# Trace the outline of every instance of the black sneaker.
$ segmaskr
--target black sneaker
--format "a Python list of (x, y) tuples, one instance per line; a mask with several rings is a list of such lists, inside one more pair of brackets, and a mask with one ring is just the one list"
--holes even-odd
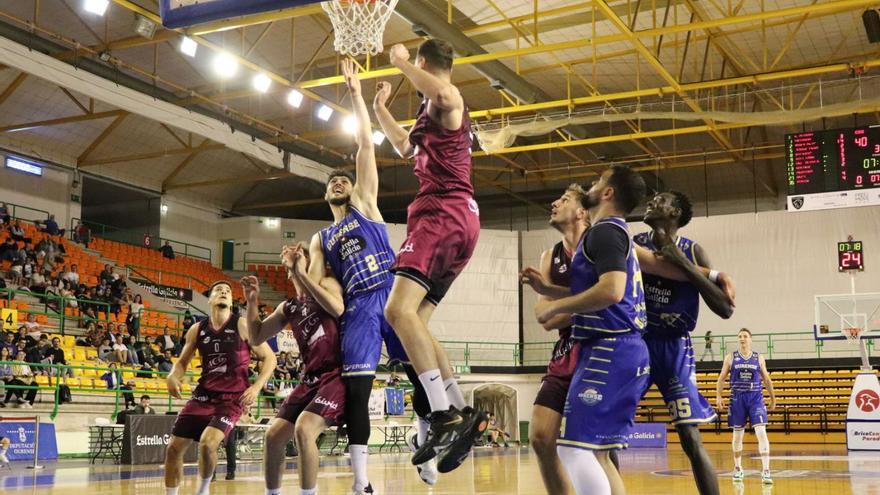
[(231, 472), (227, 472), (225, 478), (227, 480), (235, 480), (235, 472), (229, 471)]
[(437, 470), (441, 473), (448, 473), (459, 467), (469, 455), (476, 440), (485, 432), (488, 427), (488, 417), (485, 412), (476, 410), (468, 406), (462, 410), (460, 414), (464, 420), (464, 427), (462, 433), (456, 438), (452, 442), (441, 454), (437, 466)]
[(469, 426), (465, 417), (455, 407), (451, 406), (448, 410), (431, 412), (425, 418), (431, 425), (425, 441), (414, 453), (411, 460), (414, 465), (419, 465), (429, 461), (445, 450), (465, 433)]

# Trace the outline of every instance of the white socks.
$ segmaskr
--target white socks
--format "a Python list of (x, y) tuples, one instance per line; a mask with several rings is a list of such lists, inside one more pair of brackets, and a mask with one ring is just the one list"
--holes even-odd
[(353, 490), (355, 491), (364, 489), (369, 483), (367, 473), (367, 459), (369, 454), (367, 445), (350, 445), (349, 450), (351, 461), (351, 466), (354, 477)]
[(456, 409), (462, 410), (466, 405), (464, 398), (455, 378), (449, 378), (443, 381), (448, 400)]
[(266, 489), (265, 491), (265, 495), (281, 495), (282, 491), (281, 488), (277, 488), (279, 489)]
[(432, 412), (437, 411), (445, 411), (449, 409), (450, 404), (450, 400), (446, 392), (444, 383), (439, 369), (432, 369), (419, 374), (419, 379), (425, 391), (429, 401)]
[(209, 476), (211, 477), (205, 478), (200, 480), (198, 489), (195, 495), (209, 495), (210, 491), (210, 486), (213, 476)]
[(770, 446), (765, 424), (753, 427), (758, 440), (758, 449), (761, 457), (762, 465), (762, 469), (767, 472), (770, 468), (770, 458), (769, 460)]
[(425, 418), (418, 417), (416, 422), (417, 426), (417, 442), (419, 446), (423, 445), (427, 437), (428, 432), (430, 428), (430, 424)]
[[(317, 495), (317, 487), (310, 489), (301, 489), (301, 495)], [(277, 495), (281, 495), (280, 490), (279, 490), (278, 494), (274, 494)]]
[(179, 488), (177, 487), (172, 488), (166, 487), (166, 495), (178, 495), (178, 492)]
[(600, 463), (592, 451), (577, 448), (562, 446), (557, 446), (557, 453), (571, 480), (577, 495), (611, 495), (611, 488), (610, 483)]
[(733, 436), (732, 445), (734, 456), (735, 468), (740, 470), (742, 469), (741, 456), (742, 458), (743, 445), (744, 429), (733, 429)]

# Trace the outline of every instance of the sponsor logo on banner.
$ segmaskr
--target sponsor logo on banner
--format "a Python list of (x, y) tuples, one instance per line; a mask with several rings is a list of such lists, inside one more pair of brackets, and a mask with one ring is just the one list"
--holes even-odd
[(143, 279), (135, 278), (129, 279), (153, 295), (164, 299), (168, 301), (192, 301), (192, 290), (188, 289), (169, 286), (154, 283)]
[(802, 196), (792, 197), (792, 206), (797, 210), (801, 209), (803, 207), (804, 203), (804, 199)]
[[(0, 436), (9, 439), (10, 443), (7, 455), (10, 461), (23, 460), (33, 460), (35, 445), (35, 425), (32, 421), (25, 422), (9, 421), (0, 423)], [(40, 423), (39, 459), (44, 460), (57, 459), (58, 455), (55, 434), (55, 425), (50, 423)]]
[(880, 205), (880, 195), (873, 192), (865, 191), (846, 191), (842, 192), (828, 192), (808, 194), (787, 197), (788, 212), (805, 211), (866, 206)]
[(667, 431), (665, 423), (635, 423), (631, 434), (627, 438), (628, 447), (661, 448), (666, 447), (667, 443)]

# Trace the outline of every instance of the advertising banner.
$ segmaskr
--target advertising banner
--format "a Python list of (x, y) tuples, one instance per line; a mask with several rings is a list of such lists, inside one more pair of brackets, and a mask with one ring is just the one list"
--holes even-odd
[[(177, 415), (127, 415), (126, 420), (126, 426), (123, 437), (122, 464), (140, 465), (145, 464), (160, 464), (164, 462), (166, 446), (171, 441), (171, 432)], [(193, 442), (184, 456), (184, 461), (188, 463), (197, 462), (197, 443)]]
[[(0, 436), (10, 439), (10, 444), (7, 456), (10, 461), (25, 460), (32, 460), (34, 456), (35, 422), (0, 422)], [(39, 454), (39, 460), (54, 460), (58, 458), (55, 430), (55, 425), (51, 423), (40, 423)]]

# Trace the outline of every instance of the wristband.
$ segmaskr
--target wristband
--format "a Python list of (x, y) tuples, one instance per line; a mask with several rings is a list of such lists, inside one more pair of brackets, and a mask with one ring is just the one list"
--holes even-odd
[(710, 270), (708, 277), (713, 283), (717, 283), (720, 273), (719, 271), (715, 270)]

